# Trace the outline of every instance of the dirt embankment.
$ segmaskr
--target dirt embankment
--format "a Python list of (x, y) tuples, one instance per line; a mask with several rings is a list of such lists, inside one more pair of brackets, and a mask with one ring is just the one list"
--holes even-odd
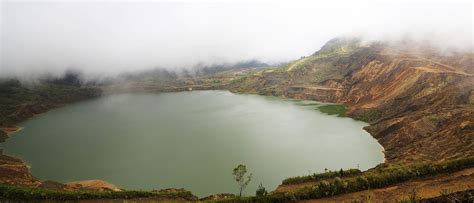
[(83, 180), (81, 181), (77, 181), (69, 182), (65, 184), (65, 188), (67, 188), (73, 190), (85, 190), (106, 191), (112, 191), (116, 192), (124, 190), (112, 184), (102, 180)]
[(0, 154), (0, 183), (5, 184), (9, 184), (29, 186), (38, 186), (41, 182), (30, 173), (29, 169), (23, 161), (17, 158), (12, 157)]

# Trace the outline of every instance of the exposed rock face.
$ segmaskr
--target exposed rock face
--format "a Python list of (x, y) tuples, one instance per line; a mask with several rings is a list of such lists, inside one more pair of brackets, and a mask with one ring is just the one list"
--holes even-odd
[(292, 62), (285, 69), (263, 70), (246, 76), (244, 80), (231, 84), (228, 88), (234, 91), (247, 92), (329, 102), (343, 103), (349, 106), (349, 116), (369, 122), (372, 125), (366, 128), (385, 148), (387, 162), (437, 161), (474, 155), (474, 101), (474, 54), (456, 53), (447, 56), (426, 48), (392, 47), (384, 44), (360, 45), (357, 40), (332, 40), (314, 55)]
[(33, 177), (30, 172), (29, 169), (23, 161), (19, 159), (0, 154), (0, 184), (6, 184), (28, 186), (37, 186), (41, 183), (37, 178)]
[(67, 185), (54, 181), (48, 180), (46, 181), (41, 182), (41, 184), (37, 187), (42, 188), (58, 190), (65, 190), (67, 189)]
[(85, 190), (104, 191), (112, 191), (116, 192), (119, 191), (124, 191), (123, 190), (112, 184), (102, 180), (81, 180), (83, 181), (79, 181), (69, 182), (65, 184), (68, 189), (77, 190)]

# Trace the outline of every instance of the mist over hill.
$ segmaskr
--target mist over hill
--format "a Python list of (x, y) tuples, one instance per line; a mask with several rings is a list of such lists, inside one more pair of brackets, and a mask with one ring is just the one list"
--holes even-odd
[(48, 74), (59, 76), (66, 70), (77, 70), (88, 76), (110, 76), (126, 72), (145, 71), (160, 67), (170, 70), (184, 70), (190, 73), (210, 71), (211, 67), (237, 63), (251, 59), (257, 60), (268, 64), (278, 64), (310, 55), (334, 37), (357, 37), (366, 43), (381, 41), (397, 44), (410, 41), (425, 42), (442, 51), (457, 50), (472, 52), (473, 39), (472, 20), (472, 2), (460, 1), (437, 1), (433, 2), (413, 1), (392, 2), (388, 1), (380, 1), (376, 3), (369, 1), (333, 1), (324, 3), (313, 1), (240, 1), (223, 2), (219, 1), (198, 1), (194, 3), (166, 1), (145, 1), (133, 3), (125, 2), (80, 1), (65, 2), (57, 1), (8, 1), (0, 1), (1, 13), (0, 42), (0, 77), (11, 76), (30, 78)]

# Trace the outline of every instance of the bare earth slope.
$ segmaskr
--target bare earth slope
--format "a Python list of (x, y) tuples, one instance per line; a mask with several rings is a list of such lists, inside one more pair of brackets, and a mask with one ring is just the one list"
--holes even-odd
[(332, 40), (321, 50), (306, 58), (303, 63), (297, 61), (289, 65), (289, 68), (277, 71), (265, 70), (246, 76), (244, 80), (230, 85), (231, 90), (236, 91), (314, 100), (347, 104), (349, 108), (349, 116), (369, 122), (370, 126), (366, 128), (384, 147), (387, 163), (411, 163), (421, 161), (437, 161), (474, 155), (474, 77), (473, 54), (464, 54), (456, 53), (449, 56), (438, 54), (427, 48), (425, 52), (403, 48), (395, 48), (381, 44), (374, 44), (366, 46), (357, 45), (357, 41), (340, 40)]

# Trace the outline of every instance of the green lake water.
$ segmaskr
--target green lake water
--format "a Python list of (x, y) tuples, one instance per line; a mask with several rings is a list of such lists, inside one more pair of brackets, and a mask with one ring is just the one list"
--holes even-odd
[(101, 179), (127, 189), (160, 189), (172, 187), (188, 189), (200, 197), (216, 193), (238, 193), (238, 188), (232, 177), (232, 169), (240, 163), (247, 165), (247, 170), (253, 174), (253, 178), (245, 193), (253, 195), (260, 182), (270, 191), (275, 189), (284, 178), (318, 172), (323, 172), (325, 168), (336, 170), (343, 168), (358, 168), (365, 170), (383, 162), (382, 147), (362, 128), (368, 124), (351, 119), (327, 115), (317, 111), (317, 103), (308, 101), (298, 101), (264, 96), (235, 94), (225, 91), (192, 91), (194, 92), (128, 94), (112, 95), (75, 103), (40, 115), (20, 124), (24, 128), (0, 146), (6, 154), (22, 158), (31, 168), (33, 175), (43, 180), (53, 180), (63, 182), (90, 179)]

